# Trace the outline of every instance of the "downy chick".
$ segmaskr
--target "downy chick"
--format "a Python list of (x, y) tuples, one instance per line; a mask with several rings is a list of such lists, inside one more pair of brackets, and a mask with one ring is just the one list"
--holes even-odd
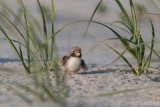
[(88, 69), (85, 63), (85, 61), (80, 57), (82, 57), (81, 48), (79, 47), (73, 47), (71, 50), (70, 56), (63, 56), (60, 62), (61, 69), (63, 70), (65, 74), (74, 74), (78, 73), (81, 68), (85, 70), (87, 70)]

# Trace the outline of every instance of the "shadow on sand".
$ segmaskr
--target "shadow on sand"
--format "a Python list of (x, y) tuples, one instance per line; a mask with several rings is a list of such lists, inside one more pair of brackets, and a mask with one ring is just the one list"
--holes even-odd
[(14, 58), (0, 58), (0, 63), (13, 62), (19, 62), (21, 60)]
[(118, 71), (115, 69), (107, 69), (105, 70), (93, 70), (86, 72), (81, 72), (77, 74), (79, 74), (83, 75), (90, 74), (102, 74)]

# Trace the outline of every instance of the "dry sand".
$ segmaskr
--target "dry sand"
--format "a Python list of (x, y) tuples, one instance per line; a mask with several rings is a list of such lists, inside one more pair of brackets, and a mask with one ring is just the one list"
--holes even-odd
[[(69, 89), (69, 96), (67, 100), (68, 104), (68, 107), (159, 107), (160, 105), (160, 83), (151, 80), (144, 75), (140, 76), (136, 76), (131, 72), (124, 66), (107, 66), (89, 65), (89, 70), (86, 72), (82, 72), (79, 74), (67, 77), (67, 81)], [(32, 80), (30, 75), (26, 75), (22, 70), (23, 70), (21, 66), (18, 62), (8, 62), (6, 63), (1, 63), (0, 66), (1, 70), (0, 71), (0, 107), (55, 107), (56, 105), (57, 104), (47, 103), (39, 103), (35, 101), (30, 105), (25, 102), (21, 97), (19, 97), (15, 91), (15, 89), (23, 93), (22, 89), (18, 88), (19, 85), (23, 85), (32, 83)], [(155, 72), (148, 75), (158, 81), (160, 75), (159, 70), (159, 68), (158, 68), (154, 70)], [(32, 95), (24, 93), (24, 94), (32, 99)], [(54, 76), (51, 76), (53, 81), (54, 83)], [(14, 67), (14, 70), (8, 71), (8, 69), (13, 69)], [(129, 90), (125, 92), (124, 91), (124, 90)], [(53, 72), (50, 73), (53, 75)]]

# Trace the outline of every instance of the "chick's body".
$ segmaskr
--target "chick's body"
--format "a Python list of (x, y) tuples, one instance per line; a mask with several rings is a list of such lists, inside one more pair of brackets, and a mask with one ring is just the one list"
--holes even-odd
[(68, 72), (71, 72), (76, 73), (80, 70), (81, 66), (81, 59), (78, 57), (71, 57), (67, 60), (66, 67)]

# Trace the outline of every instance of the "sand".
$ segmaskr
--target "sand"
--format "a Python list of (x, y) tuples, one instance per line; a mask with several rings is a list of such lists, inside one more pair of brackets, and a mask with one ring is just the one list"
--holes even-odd
[[(156, 80), (157, 82), (150, 80), (146, 75), (136, 76), (125, 66), (107, 66), (89, 65), (89, 70), (85, 72), (81, 71), (80, 74), (75, 75), (67, 77), (67, 84), (69, 88), (69, 96), (67, 99), (67, 107), (160, 107), (160, 84), (158, 81), (160, 75), (159, 68), (153, 69), (150, 70), (154, 71), (149, 74), (149, 77)], [(6, 62), (4, 63), (0, 63), (0, 99), (0, 107), (29, 107), (27, 106), (34, 107), (54, 107), (58, 106), (54, 103), (48, 102), (38, 102), (33, 100), (33, 103), (31, 104), (26, 103), (22, 98), (17, 95), (16, 91), (23, 93), (28, 97), (32, 99), (32, 95), (26, 93), (23, 89), (19, 88), (20, 85), (25, 85), (33, 83), (31, 76), (24, 73), (23, 68), (19, 62)], [(51, 72), (51, 78), (54, 83), (54, 79), (53, 72)], [(12, 69), (11, 71), (8, 69)]]

